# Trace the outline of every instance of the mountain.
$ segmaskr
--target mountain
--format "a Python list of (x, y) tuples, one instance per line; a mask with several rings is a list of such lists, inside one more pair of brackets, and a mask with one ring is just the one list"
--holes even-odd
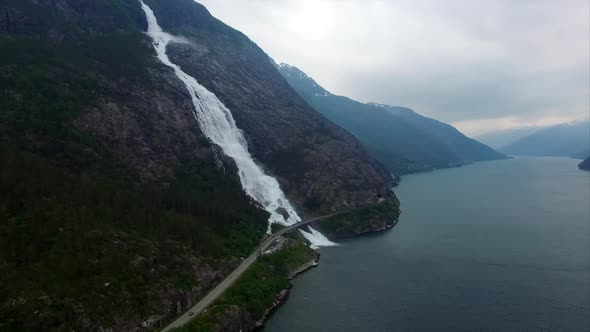
[(407, 122), (435, 137), (438, 141), (443, 143), (454, 155), (458, 156), (462, 163), (499, 159), (506, 157), (489, 147), (473, 139), (467, 137), (450, 125), (433, 119), (422, 116), (415, 112), (406, 108), (393, 106), (373, 104), (387, 110)]
[(347, 208), (374, 203), (389, 192), (389, 175), (380, 165), (367, 156), (359, 142), (350, 134), (318, 114), (293, 90), (270, 61), (268, 55), (241, 33), (221, 23), (208, 14), (205, 8), (199, 5), (193, 5), (193, 0), (177, 0), (172, 2), (160, 1), (147, 1), (157, 14), (158, 20), (165, 31), (183, 36), (191, 42), (184, 44), (173, 44), (168, 47), (170, 58), (221, 100), (231, 111), (238, 127), (245, 133), (250, 153), (276, 176), (289, 197), (301, 211), (311, 214), (331, 212)]
[(582, 170), (590, 171), (590, 157), (588, 157), (578, 165), (579, 169)]
[[(301, 218), (357, 208), (374, 212), (370, 222), (358, 227), (355, 215), (344, 216), (343, 224), (351, 226), (336, 234), (345, 236), (391, 227), (397, 220), (399, 203), (391, 190), (390, 173), (373, 160), (352, 135), (315, 112), (286, 82), (265, 53), (247, 37), (211, 16), (205, 8), (191, 0), (146, 0), (165, 32), (178, 35), (164, 52), (178, 68), (162, 62), (147, 31), (150, 26), (140, 2), (132, 0), (4, 0), (0, 17), (0, 177), (0, 330), (17, 331), (44, 330), (124, 331), (154, 329), (188, 308), (253, 252), (267, 229), (269, 217), (291, 219), (295, 212), (285, 208), (294, 207)], [(235, 304), (226, 309), (254, 325), (279, 290), (288, 287), (285, 259), (267, 259), (266, 276), (248, 290), (259, 291), (267, 279), (274, 286), (252, 305)], [(223, 124), (207, 122), (214, 111), (223, 111)], [(178, 69), (193, 78), (181, 76)]]
[(590, 155), (590, 149), (586, 149), (586, 150), (581, 151), (572, 155), (571, 157), (577, 159), (585, 159), (586, 156)]
[(586, 156), (590, 150), (590, 120), (580, 120), (574, 122), (556, 125), (543, 128), (500, 149), (504, 153), (512, 155), (544, 156), (567, 157), (571, 157), (583, 155)]
[(450, 125), (420, 115), (410, 109), (373, 103), (365, 104), (346, 97), (334, 95), (322, 87), (309, 76), (297, 68), (286, 64), (282, 64), (277, 67), (294, 89), (311, 105), (320, 113), (352, 133), (362, 142), (370, 153), (392, 171), (400, 174), (461, 165), (470, 162), (505, 158), (505, 156), (482, 144), (465, 136)]
[(523, 127), (496, 131), (480, 135), (474, 138), (477, 140), (495, 149), (500, 149), (518, 140), (528, 136), (539, 130), (544, 127), (532, 126)]

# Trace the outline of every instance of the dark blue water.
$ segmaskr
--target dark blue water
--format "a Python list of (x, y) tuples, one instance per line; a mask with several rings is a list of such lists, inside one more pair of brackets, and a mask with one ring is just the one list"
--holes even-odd
[(322, 248), (320, 267), (296, 279), (289, 300), (268, 322), (264, 332), (337, 331), (348, 332), (375, 331), (590, 331), (590, 173), (576, 169), (577, 160), (553, 158), (519, 158), (513, 160), (481, 163), (470, 166), (405, 177), (396, 191), (402, 203), (403, 213), (399, 224), (390, 232), (341, 242), (339, 247)]

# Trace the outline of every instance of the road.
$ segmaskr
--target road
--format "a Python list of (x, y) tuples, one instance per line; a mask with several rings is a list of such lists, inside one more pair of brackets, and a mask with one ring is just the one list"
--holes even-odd
[(164, 332), (180, 327), (184, 325), (203, 311), (225, 292), (256, 260), (260, 254), (264, 252), (274, 240), (286, 233), (311, 223), (324, 220), (336, 216), (345, 212), (341, 212), (328, 215), (321, 216), (309, 219), (286, 227), (270, 235), (266, 235), (262, 240), (261, 243), (252, 254), (241, 263), (231, 274), (212, 290), (208, 294), (185, 313), (162, 330)]

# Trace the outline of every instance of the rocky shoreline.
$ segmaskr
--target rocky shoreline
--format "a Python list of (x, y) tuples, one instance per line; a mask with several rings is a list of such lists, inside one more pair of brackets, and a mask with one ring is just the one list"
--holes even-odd
[[(287, 237), (277, 242), (277, 247), (265, 252), (265, 256), (280, 255), (266, 262), (266, 268), (270, 269), (266, 275), (262, 272), (260, 280), (250, 278), (253, 287), (271, 276), (283, 278), (283, 284), (275, 289), (266, 287), (264, 304), (253, 310), (242, 300), (235, 300), (220, 304), (216, 307), (210, 308), (205, 311), (207, 317), (201, 317), (199, 321), (186, 331), (198, 331), (206, 327), (207, 331), (219, 332), (224, 331), (261, 331), (268, 320), (288, 299), (292, 287), (291, 280), (319, 265), (320, 253), (310, 249), (302, 236), (296, 233), (295, 238)], [(399, 221), (399, 201), (384, 200), (377, 205), (358, 210), (322, 223), (313, 224), (314, 228), (318, 229), (320, 225), (330, 224), (325, 229), (333, 232), (326, 232), (330, 239), (336, 240), (366, 235), (372, 233), (382, 232), (392, 229)], [(281, 252), (285, 250), (289, 250), (298, 245), (303, 246), (307, 252), (306, 256), (297, 260), (295, 264), (289, 265), (286, 261), (286, 255), (298, 255), (297, 251), (290, 253)], [(283, 265), (283, 270), (275, 270), (281, 265), (281, 261)]]
[(334, 218), (320, 222), (313, 223), (312, 226), (330, 239), (335, 240), (356, 237), (360, 235), (371, 233), (384, 231), (395, 226), (398, 222), (400, 213), (399, 202), (396, 197), (392, 199), (385, 199), (375, 205), (357, 209), (348, 213), (334, 217)]
[[(280, 307), (280, 306), (286, 302), (289, 296), (292, 285), (293, 284), (289, 283), (289, 287), (281, 291), (277, 296), (275, 302), (273, 302), (272, 306), (268, 308), (263, 316), (260, 320), (256, 322), (256, 326), (253, 331), (261, 331), (265, 324), (268, 320)], [(320, 257), (320, 254), (316, 252), (317, 256), (313, 259), (307, 262), (295, 270), (290, 273), (288, 279), (292, 280), (298, 276), (318, 266)]]
[[(262, 318), (256, 322), (256, 326), (252, 331), (261, 331), (268, 320), (288, 299), (292, 286), (291, 282), (288, 287), (277, 294), (276, 299), (270, 307), (266, 311)], [(318, 266), (320, 258), (320, 254), (316, 252), (318, 256), (304, 264), (290, 273), (288, 279), (292, 280), (302, 274)], [(360, 236), (370, 234), (383, 232), (392, 229), (399, 221), (399, 216), (395, 218), (393, 223), (385, 224), (381, 227), (355, 234), (355, 236)]]
[(399, 221), (399, 218), (396, 218), (393, 223), (389, 224), (386, 224), (378, 228), (370, 230), (367, 230), (357, 234), (353, 237), (371, 234), (376, 233), (380, 233), (388, 230), (394, 228), (392, 227), (396, 226)]

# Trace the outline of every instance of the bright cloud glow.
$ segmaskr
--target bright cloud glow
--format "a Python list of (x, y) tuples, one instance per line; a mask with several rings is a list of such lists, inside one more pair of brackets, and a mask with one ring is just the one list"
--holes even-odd
[(560, 124), (567, 123), (583, 119), (585, 117), (567, 116), (554, 116), (530, 118), (522, 118), (509, 116), (509, 117), (488, 119), (460, 121), (451, 124), (467, 135), (473, 137), (484, 134), (501, 130), (514, 129), (521, 128), (526, 126), (541, 127)]
[(276, 60), (300, 67), (330, 91), (357, 99), (410, 107), (423, 114), (456, 124), (465, 131), (475, 134), (483, 131), (530, 124), (551, 123), (560, 119), (567, 121), (586, 116), (590, 113), (590, 6), (588, 0), (481, 0), (259, 0), (201, 0), (213, 14), (228, 24), (244, 32)]

